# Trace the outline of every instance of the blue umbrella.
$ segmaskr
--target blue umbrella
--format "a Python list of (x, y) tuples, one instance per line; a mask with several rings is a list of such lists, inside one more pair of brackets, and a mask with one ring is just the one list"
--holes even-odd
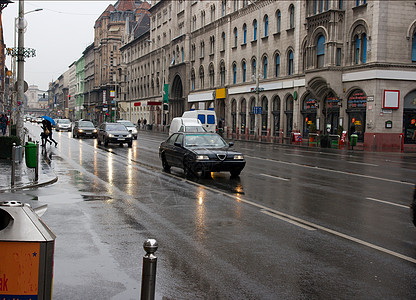
[(50, 122), (51, 122), (52, 125), (55, 125), (55, 122), (51, 117), (47, 116), (42, 116), (42, 118)]

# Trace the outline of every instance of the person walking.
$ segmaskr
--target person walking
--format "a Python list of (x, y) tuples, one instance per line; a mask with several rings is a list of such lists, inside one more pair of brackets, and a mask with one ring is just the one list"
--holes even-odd
[[(51, 122), (47, 120), (43, 120), (42, 123), (43, 126), (42, 127), (46, 136), (46, 140), (49, 138), (49, 139), (50, 144), (52, 141), (56, 144), (55, 145), (56, 148), (58, 143), (53, 139), (52, 134), (52, 126)], [(45, 142), (45, 147), (46, 145), (46, 141)]]
[(138, 128), (139, 130), (140, 128), (140, 124), (141, 122), (139, 118), (137, 122)]
[(5, 133), (6, 135), (7, 121), (7, 117), (3, 114), (1, 114), (0, 119), (0, 128), (4, 137)]

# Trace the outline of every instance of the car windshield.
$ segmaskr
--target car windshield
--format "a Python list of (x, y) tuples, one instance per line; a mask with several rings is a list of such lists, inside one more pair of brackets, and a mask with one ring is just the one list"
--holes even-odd
[(60, 119), (59, 118), (58, 123), (65, 124), (69, 124), (70, 123), (69, 119)]
[(122, 124), (107, 124), (107, 128), (105, 128), (109, 131), (125, 131), (127, 130), (125, 126)]
[(186, 126), (185, 129), (186, 132), (207, 132), (204, 127), (200, 126)]
[(94, 126), (92, 122), (86, 121), (80, 121), (79, 124), (80, 127), (89, 127), (94, 128)]
[(118, 122), (126, 126), (130, 127), (134, 127), (135, 126), (132, 122), (128, 121), (121, 121), (123, 122)]
[(189, 134), (185, 136), (185, 146), (188, 147), (195, 147), (214, 148), (218, 148), (227, 146), (226, 142), (217, 134)]

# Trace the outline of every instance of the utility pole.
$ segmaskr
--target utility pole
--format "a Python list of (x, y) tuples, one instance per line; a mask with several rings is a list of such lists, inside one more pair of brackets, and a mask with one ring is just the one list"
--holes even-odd
[(24, 51), (24, 18), (24, 0), (19, 0), (19, 11), (18, 42), (18, 53), (17, 59), (18, 63), (17, 90), (17, 102), (15, 107), (16, 111), (15, 116), (16, 131), (16, 135), (23, 141), (22, 131), (23, 123), (21, 113), (23, 108), (24, 98)]

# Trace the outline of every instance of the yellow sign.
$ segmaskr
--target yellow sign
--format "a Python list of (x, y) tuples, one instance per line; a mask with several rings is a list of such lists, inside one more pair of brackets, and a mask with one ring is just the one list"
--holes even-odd
[(357, 122), (356, 120), (354, 124), (357, 126), (361, 126), (362, 125), (361, 121), (357, 120)]
[(216, 99), (225, 99), (226, 97), (226, 89), (224, 88), (220, 88), (222, 89), (217, 89), (216, 92)]
[[(39, 264), (40, 248), (40, 243), (16, 242), (0, 242), (0, 299), (19, 299), (19, 296), (32, 296), (32, 299), (37, 299), (38, 291)], [(23, 297), (22, 298), (27, 299), (27, 297)]]

